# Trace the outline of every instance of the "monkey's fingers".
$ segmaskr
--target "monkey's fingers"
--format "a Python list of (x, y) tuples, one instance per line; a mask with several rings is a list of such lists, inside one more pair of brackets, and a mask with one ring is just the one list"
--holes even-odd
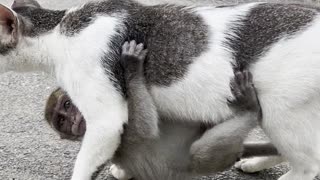
[(137, 45), (135, 51), (135, 55), (138, 56), (139, 56), (142, 51), (144, 48), (144, 47), (143, 43), (141, 43)]
[(253, 86), (249, 86), (248, 88), (247, 86), (246, 98), (245, 96), (244, 106), (246, 106), (246, 110), (247, 109), (258, 112), (259, 111), (261, 110), (260, 105), (257, 94), (256, 90)]
[(249, 76), (248, 78), (249, 74), (248, 76), (248, 71), (244, 71), (240, 73), (242, 73), (242, 77), (241, 81), (242, 79), (240, 86), (241, 90), (243, 94), (247, 94), (248, 92), (248, 88), (252, 85), (249, 85), (248, 80)]
[(234, 97), (236, 97), (240, 94), (240, 90), (238, 85), (235, 79), (232, 79), (230, 82), (231, 92)]
[(246, 84), (247, 78), (246, 74), (243, 72), (236, 72), (235, 74), (235, 78), (237, 85), (238, 88), (242, 96), (245, 96), (247, 93), (247, 88)]
[(246, 90), (247, 87), (249, 87), (248, 78), (248, 72), (249, 71), (245, 70), (242, 72), (243, 76), (243, 80), (242, 84), (243, 82), (243, 86)]
[(128, 54), (133, 55), (134, 55), (136, 48), (137, 45), (135, 40), (133, 40), (130, 42)]
[(230, 105), (235, 108), (240, 108), (240, 106), (244, 106), (242, 105), (246, 102), (247, 96), (246, 98), (246, 94), (244, 94), (240, 87), (238, 83), (236, 83), (235, 79), (233, 79), (230, 84), (231, 84), (231, 92), (233, 96), (233, 99), (232, 100), (228, 100), (229, 104)]
[(251, 72), (249, 70), (248, 73), (248, 82), (252, 87), (253, 85), (253, 76)]
[(244, 76), (244, 84), (245, 82), (244, 86), (247, 88), (253, 86), (252, 78), (252, 74), (247, 70), (246, 70), (243, 72)]
[(243, 72), (239, 72), (241, 71), (235, 73), (235, 80), (237, 84), (240, 88), (242, 91), (244, 88), (244, 77), (245, 79)]
[(142, 61), (145, 60), (146, 56), (147, 56), (148, 50), (146, 49), (144, 50), (142, 50), (139, 55), (138, 58), (139, 59)]
[(129, 47), (129, 42), (127, 41), (123, 44), (122, 49), (122, 53), (126, 53), (124, 54), (128, 53), (129, 49), (130, 45)]

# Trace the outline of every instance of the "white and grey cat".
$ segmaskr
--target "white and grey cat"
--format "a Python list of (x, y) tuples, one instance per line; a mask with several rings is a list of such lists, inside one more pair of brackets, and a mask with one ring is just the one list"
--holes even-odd
[(233, 71), (249, 68), (253, 75), (263, 113), (262, 127), (280, 152), (291, 165), (293, 169), (279, 179), (284, 180), (311, 180), (318, 174), (320, 166), (320, 132), (318, 128), (320, 124), (320, 85), (320, 48), (318, 39), (320, 32), (320, 17), (317, 9), (307, 6), (260, 3), (254, 3), (236, 6), (224, 7), (144, 6), (129, 0), (108, 0), (89, 3), (69, 10), (59, 11), (42, 9), (34, 0), (24, 0), (25, 4), (15, 3), (11, 9), (0, 4), (0, 66), (2, 73), (11, 70), (37, 70), (54, 71), (59, 85), (66, 90), (87, 121), (87, 131), (76, 161), (72, 179), (77, 180), (89, 179), (98, 166), (113, 156), (120, 142), (123, 126), (128, 121), (128, 113), (122, 70), (119, 63), (120, 47), (125, 40), (134, 39), (145, 43), (149, 50), (144, 69), (145, 79), (158, 111), (163, 116), (217, 124), (233, 121), (239, 121), (230, 108), (227, 101), (232, 95), (229, 84), (234, 75)]

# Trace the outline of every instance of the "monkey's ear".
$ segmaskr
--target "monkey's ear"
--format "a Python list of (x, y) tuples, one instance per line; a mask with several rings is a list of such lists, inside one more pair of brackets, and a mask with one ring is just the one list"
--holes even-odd
[(40, 4), (35, 0), (14, 0), (14, 1), (11, 7), (13, 9), (23, 7), (30, 7), (41, 8)]
[(18, 41), (18, 20), (17, 16), (14, 11), (13, 11), (9, 8), (1, 4), (0, 5), (0, 44), (11, 46), (16, 45)]

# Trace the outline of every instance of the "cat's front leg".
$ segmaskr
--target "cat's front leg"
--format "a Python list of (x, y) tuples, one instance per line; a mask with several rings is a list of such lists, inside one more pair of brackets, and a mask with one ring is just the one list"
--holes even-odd
[(87, 124), (87, 130), (82, 143), (81, 148), (76, 160), (74, 169), (72, 177), (72, 180), (90, 180), (95, 171), (97, 171), (98, 167), (105, 163), (106, 161), (111, 159), (113, 156), (120, 143), (124, 120), (126, 118), (127, 120), (127, 114), (125, 118), (126, 113), (118, 114), (110, 111), (109, 115), (106, 115), (99, 119), (95, 119), (95, 121), (89, 122)]

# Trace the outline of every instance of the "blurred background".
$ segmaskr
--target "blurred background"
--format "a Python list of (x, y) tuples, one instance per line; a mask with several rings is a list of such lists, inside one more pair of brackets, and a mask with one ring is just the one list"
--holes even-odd
[[(80, 147), (79, 143), (62, 140), (48, 127), (43, 118), (43, 112), (46, 98), (56, 86), (55, 80), (51, 76), (41, 72), (35, 73), (16, 73), (10, 72), (0, 76), (0, 180), (55, 180), (70, 179), (75, 158)], [(285, 164), (271, 169), (250, 175), (242, 173), (234, 169), (221, 173), (215, 176), (200, 178), (204, 180), (275, 180), (289, 169)], [(138, 0), (149, 5), (164, 3), (173, 3), (185, 5), (215, 5), (234, 4), (258, 1), (250, 0)], [(44, 8), (58, 9), (62, 9), (78, 5), (88, 0), (40, 0), (38, 1)], [(320, 0), (269, 0), (269, 2), (288, 2), (312, 4), (319, 4)], [(250, 140), (265, 140), (265, 137), (259, 128), (251, 133)], [(108, 168), (107, 166), (98, 179), (100, 180), (113, 179), (108, 173)], [(0, 0), (0, 4), (11, 5), (14, 0)]]

